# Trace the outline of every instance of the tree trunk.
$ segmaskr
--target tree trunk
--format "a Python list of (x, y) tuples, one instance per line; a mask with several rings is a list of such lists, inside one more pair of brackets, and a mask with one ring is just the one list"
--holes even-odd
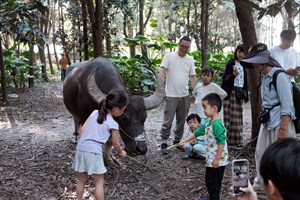
[[(144, 35), (144, 6), (145, 0), (139, 0), (139, 33), (140, 35)], [(148, 55), (146, 46), (142, 41), (141, 44), (141, 48), (142, 56), (143, 56), (145, 60), (146, 58), (148, 61)]]
[[(248, 49), (253, 45), (257, 43), (257, 39), (255, 29), (254, 23), (252, 15), (252, 11), (250, 9), (246, 9), (242, 4), (241, 0), (234, 0), (234, 2), (236, 9), (236, 13), (238, 18), (240, 30), (241, 33), (244, 46), (244, 52), (248, 52)], [(261, 111), (261, 99), (260, 95), (257, 90), (259, 82), (259, 74), (253, 69), (247, 69), (248, 82), (250, 90), (251, 95), (250, 96), (251, 107), (252, 119), (252, 139), (255, 138), (258, 134), (260, 125), (257, 120), (259, 112)], [(254, 143), (252, 143), (253, 147), (257, 145), (255, 141)], [(243, 1), (249, 3), (249, 1), (247, 0)]]
[(44, 48), (45, 44), (44, 46), (44, 42), (40, 42), (38, 46), (39, 54), (40, 59), (41, 63), (42, 79), (47, 82), (49, 81), (48, 78), (46, 68), (46, 58)]
[[(130, 22), (127, 27), (128, 27), (128, 36), (129, 38), (133, 38), (133, 25), (130, 23), (132, 22)], [(135, 56), (136, 54), (136, 50), (135, 45), (130, 45), (129, 48), (130, 52), (130, 56), (131, 58)]]
[(206, 62), (207, 51), (208, 43), (207, 44), (208, 36), (208, 14), (209, 0), (201, 0), (201, 27), (200, 31), (201, 43), (201, 53), (202, 67), (204, 67), (207, 65)]
[(82, 41), (83, 39), (84, 55), (84, 60), (89, 60), (88, 49), (88, 41), (87, 24), (87, 15), (86, 0), (82, 0), (82, 12), (83, 28), (83, 36)]
[(58, 57), (57, 54), (55, 41), (53, 39), (53, 48), (55, 59), (56, 65), (57, 63), (57, 68), (58, 72), (60, 72), (60, 68), (58, 63), (59, 63)]
[(49, 62), (50, 72), (52, 75), (55, 73), (53, 66), (51, 57), (50, 48), (48, 44), (46, 45), (47, 49), (48, 57)]
[(3, 60), (2, 42), (1, 34), (0, 36), (0, 66), (1, 82), (1, 86), (2, 98), (2, 102), (5, 103), (6, 103), (7, 99), (6, 98), (7, 95), (6, 84), (5, 72)]
[(102, 0), (95, 0), (96, 4), (94, 8), (93, 0), (87, 0), (87, 7), (89, 12), (90, 20), (92, 27), (93, 42), (94, 56), (95, 58), (103, 55), (102, 34), (102, 16), (103, 18), (102, 11)]
[(34, 88), (34, 45), (31, 43), (29, 43), (29, 70), (28, 83), (28, 87), (30, 88)]
[(200, 52), (201, 50), (199, 32), (200, 34), (200, 27), (199, 18), (198, 7), (199, 3), (198, 5), (195, 1), (193, 5), (194, 9), (194, 15), (193, 13), (194, 18), (193, 23), (194, 28), (192, 29), (194, 29), (194, 33), (193, 38), (194, 36), (196, 46), (198, 51)]

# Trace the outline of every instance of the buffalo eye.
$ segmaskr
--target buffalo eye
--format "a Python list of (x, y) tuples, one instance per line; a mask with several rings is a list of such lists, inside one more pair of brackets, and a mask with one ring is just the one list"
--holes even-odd
[(124, 115), (122, 115), (119, 117), (121, 122), (127, 124), (129, 122), (129, 118), (125, 117), (127, 116), (123, 114)]

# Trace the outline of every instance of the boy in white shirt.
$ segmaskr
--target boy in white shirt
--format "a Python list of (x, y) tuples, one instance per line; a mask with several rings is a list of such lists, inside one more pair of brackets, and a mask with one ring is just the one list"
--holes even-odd
[(217, 93), (220, 97), (222, 101), (227, 95), (227, 93), (218, 85), (212, 82), (214, 77), (214, 72), (213, 68), (209, 67), (203, 67), (201, 71), (202, 73), (201, 72), (202, 83), (198, 83), (193, 91), (193, 95), (194, 95), (196, 99), (195, 100), (196, 112), (201, 118), (201, 125), (204, 125), (208, 119), (205, 115), (203, 111), (202, 102), (202, 98), (206, 96), (207, 94), (212, 93)]
[(269, 51), (272, 57), (277, 61), (278, 61), (281, 66), (285, 69), (287, 74), (290, 75), (292, 82), (296, 82), (295, 81), (293, 76), (297, 76), (299, 73), (299, 71), (295, 69), (295, 68), (300, 66), (300, 60), (299, 53), (292, 47), (295, 39), (296, 37), (296, 33), (294, 30), (288, 29), (286, 30), (282, 30), (281, 34), (280, 35), (281, 39), (281, 43), (279, 46), (275, 46), (269, 49)]

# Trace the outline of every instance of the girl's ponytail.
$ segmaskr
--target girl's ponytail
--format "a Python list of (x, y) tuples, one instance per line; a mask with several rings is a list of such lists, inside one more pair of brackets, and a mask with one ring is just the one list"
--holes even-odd
[(122, 108), (126, 106), (128, 102), (126, 93), (123, 91), (111, 91), (106, 97), (105, 99), (101, 101), (98, 107), (98, 116), (97, 121), (100, 125), (101, 124), (106, 120), (106, 116), (111, 109), (115, 107)]
[(107, 98), (103, 99), (100, 103), (98, 107), (98, 116), (97, 121), (100, 125), (101, 124), (105, 121), (103, 120), (106, 120), (106, 115), (108, 114), (108, 110), (106, 108), (106, 103), (107, 99), (105, 99)]

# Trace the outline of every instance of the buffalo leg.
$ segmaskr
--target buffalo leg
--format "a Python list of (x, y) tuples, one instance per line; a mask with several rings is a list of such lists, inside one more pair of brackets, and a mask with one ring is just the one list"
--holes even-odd
[(74, 127), (75, 131), (74, 129), (75, 142), (77, 142), (79, 134), (79, 120), (75, 117), (73, 117), (74, 123)]
[(113, 158), (112, 151), (112, 143), (111, 136), (107, 142), (106, 141), (104, 152), (104, 159), (106, 164), (110, 166), (119, 166), (120, 164), (120, 163), (114, 156)]

